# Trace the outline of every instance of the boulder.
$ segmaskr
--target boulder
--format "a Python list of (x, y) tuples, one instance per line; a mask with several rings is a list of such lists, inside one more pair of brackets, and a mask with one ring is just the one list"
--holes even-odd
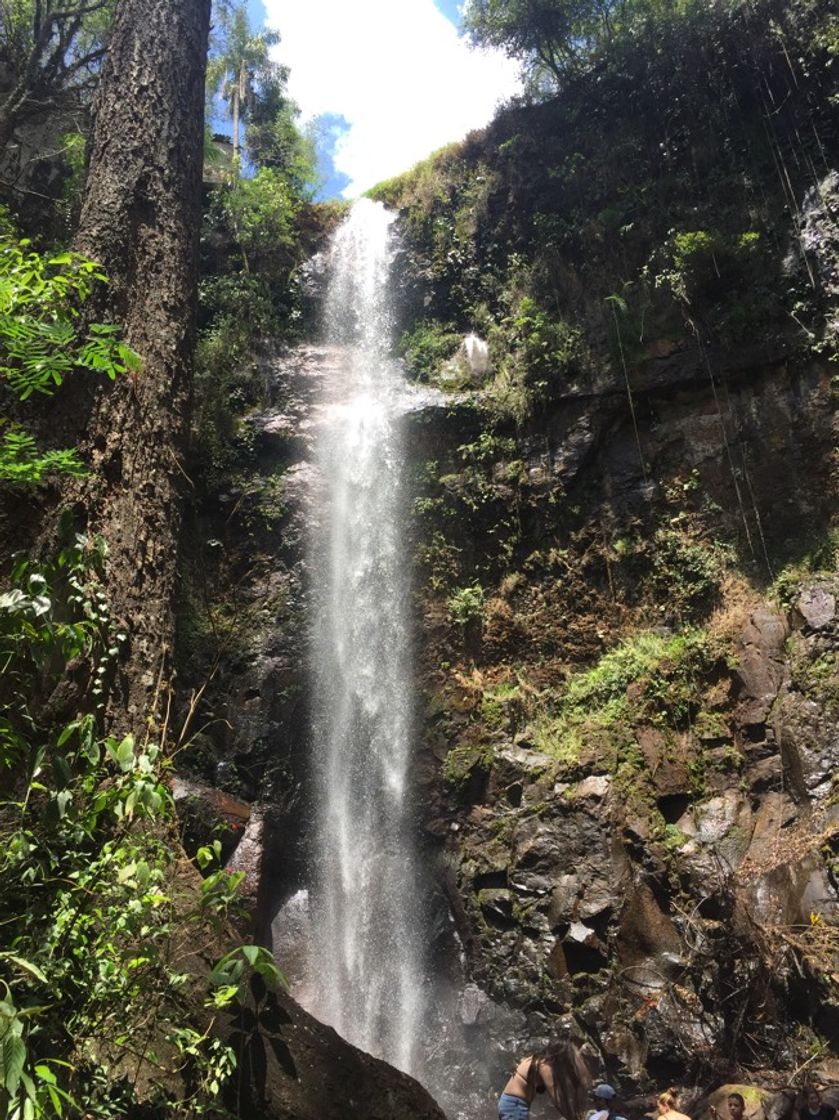
[(424, 1088), (415, 1080), (347, 1043), (333, 1029), (322, 1024), (302, 1010), (288, 995), (270, 993), (259, 983), (253, 983), (249, 1004), (228, 1018), (221, 1032), (238, 1053), (238, 1072), (226, 1103), (242, 1120), (393, 1120), (445, 1120), (444, 1114)]
[(782, 753), (786, 783), (799, 801), (829, 796), (833, 776), (839, 766), (839, 731), (834, 717), (816, 700), (802, 693), (790, 691), (780, 697), (773, 714), (776, 733)]
[(796, 602), (796, 609), (806, 625), (814, 630), (823, 630), (836, 618), (836, 595), (826, 587), (814, 586), (803, 589)]
[(720, 1120), (728, 1120), (728, 1108), (727, 1103), (729, 1095), (733, 1093), (739, 1093), (745, 1100), (745, 1120), (768, 1120), (768, 1110), (773, 1094), (768, 1090), (754, 1086), (735, 1083), (728, 1083), (721, 1086), (709, 1095), (704, 1102), (704, 1106), (698, 1116), (698, 1120), (714, 1120), (709, 1108), (714, 1107), (719, 1113)]

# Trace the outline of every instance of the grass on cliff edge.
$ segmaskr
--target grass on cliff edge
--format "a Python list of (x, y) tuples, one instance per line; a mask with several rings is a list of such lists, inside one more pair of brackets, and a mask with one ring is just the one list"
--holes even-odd
[(649, 630), (639, 632), (602, 657), (593, 667), (570, 677), (554, 710), (546, 709), (537, 715), (531, 725), (535, 748), (571, 767), (578, 761), (585, 746), (601, 747), (606, 752), (615, 751), (616, 766), (628, 725), (644, 723), (676, 731), (691, 726), (703, 706), (704, 688), (723, 652), (705, 630), (691, 628), (675, 635)]

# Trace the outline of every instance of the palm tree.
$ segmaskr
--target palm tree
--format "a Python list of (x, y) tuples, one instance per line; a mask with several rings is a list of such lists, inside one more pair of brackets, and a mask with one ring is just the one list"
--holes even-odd
[(221, 12), (221, 48), (210, 60), (208, 70), (208, 83), (212, 94), (220, 94), (227, 104), (232, 123), (234, 158), (238, 159), (240, 152), (240, 124), (247, 114), (259, 81), (281, 74), (283, 68), (271, 61), (268, 51), (280, 41), (279, 33), (267, 30), (254, 34), (249, 24), (245, 3), (241, 2), (231, 7), (226, 5)]

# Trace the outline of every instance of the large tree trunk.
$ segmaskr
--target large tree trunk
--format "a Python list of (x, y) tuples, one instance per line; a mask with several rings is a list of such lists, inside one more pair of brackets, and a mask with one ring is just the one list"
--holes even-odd
[(166, 693), (157, 691), (157, 682), (168, 680), (173, 633), (173, 604), (183, 471), (181, 464), (187, 434), (191, 393), (203, 148), (203, 106), (210, 0), (119, 0), (107, 56), (95, 102), (88, 183), (75, 247), (101, 263), (110, 279), (104, 306), (95, 308), (95, 317), (122, 323), (127, 341), (143, 358), (143, 371), (97, 388), (86, 439), (93, 473), (82, 497), (89, 530), (103, 535), (109, 547), (108, 588), (117, 624), (128, 634), (111, 695), (110, 722), (117, 730), (143, 728), (147, 717), (159, 715)]

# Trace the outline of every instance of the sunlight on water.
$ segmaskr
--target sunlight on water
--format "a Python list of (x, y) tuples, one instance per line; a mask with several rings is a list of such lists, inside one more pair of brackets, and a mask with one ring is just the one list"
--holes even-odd
[(403, 507), (402, 386), (399, 371), (389, 357), (391, 328), (387, 294), (391, 216), (378, 204), (362, 200), (335, 235), (331, 255), (326, 328), (329, 343), (340, 348), (341, 359), (326, 387), (317, 440), (317, 458), (322, 487), (322, 507), (311, 545), (315, 604), (312, 649), (315, 790), (318, 796), (316, 873), (310, 900), (313, 945), (307, 986), (312, 992), (311, 1009), (353, 1043), (412, 1073), (416, 1068), (418, 1039), (424, 1016), (422, 952), (412, 831), (406, 799), (406, 774), (411, 752), (413, 702), (409, 642), (409, 576), (402, 531)]

